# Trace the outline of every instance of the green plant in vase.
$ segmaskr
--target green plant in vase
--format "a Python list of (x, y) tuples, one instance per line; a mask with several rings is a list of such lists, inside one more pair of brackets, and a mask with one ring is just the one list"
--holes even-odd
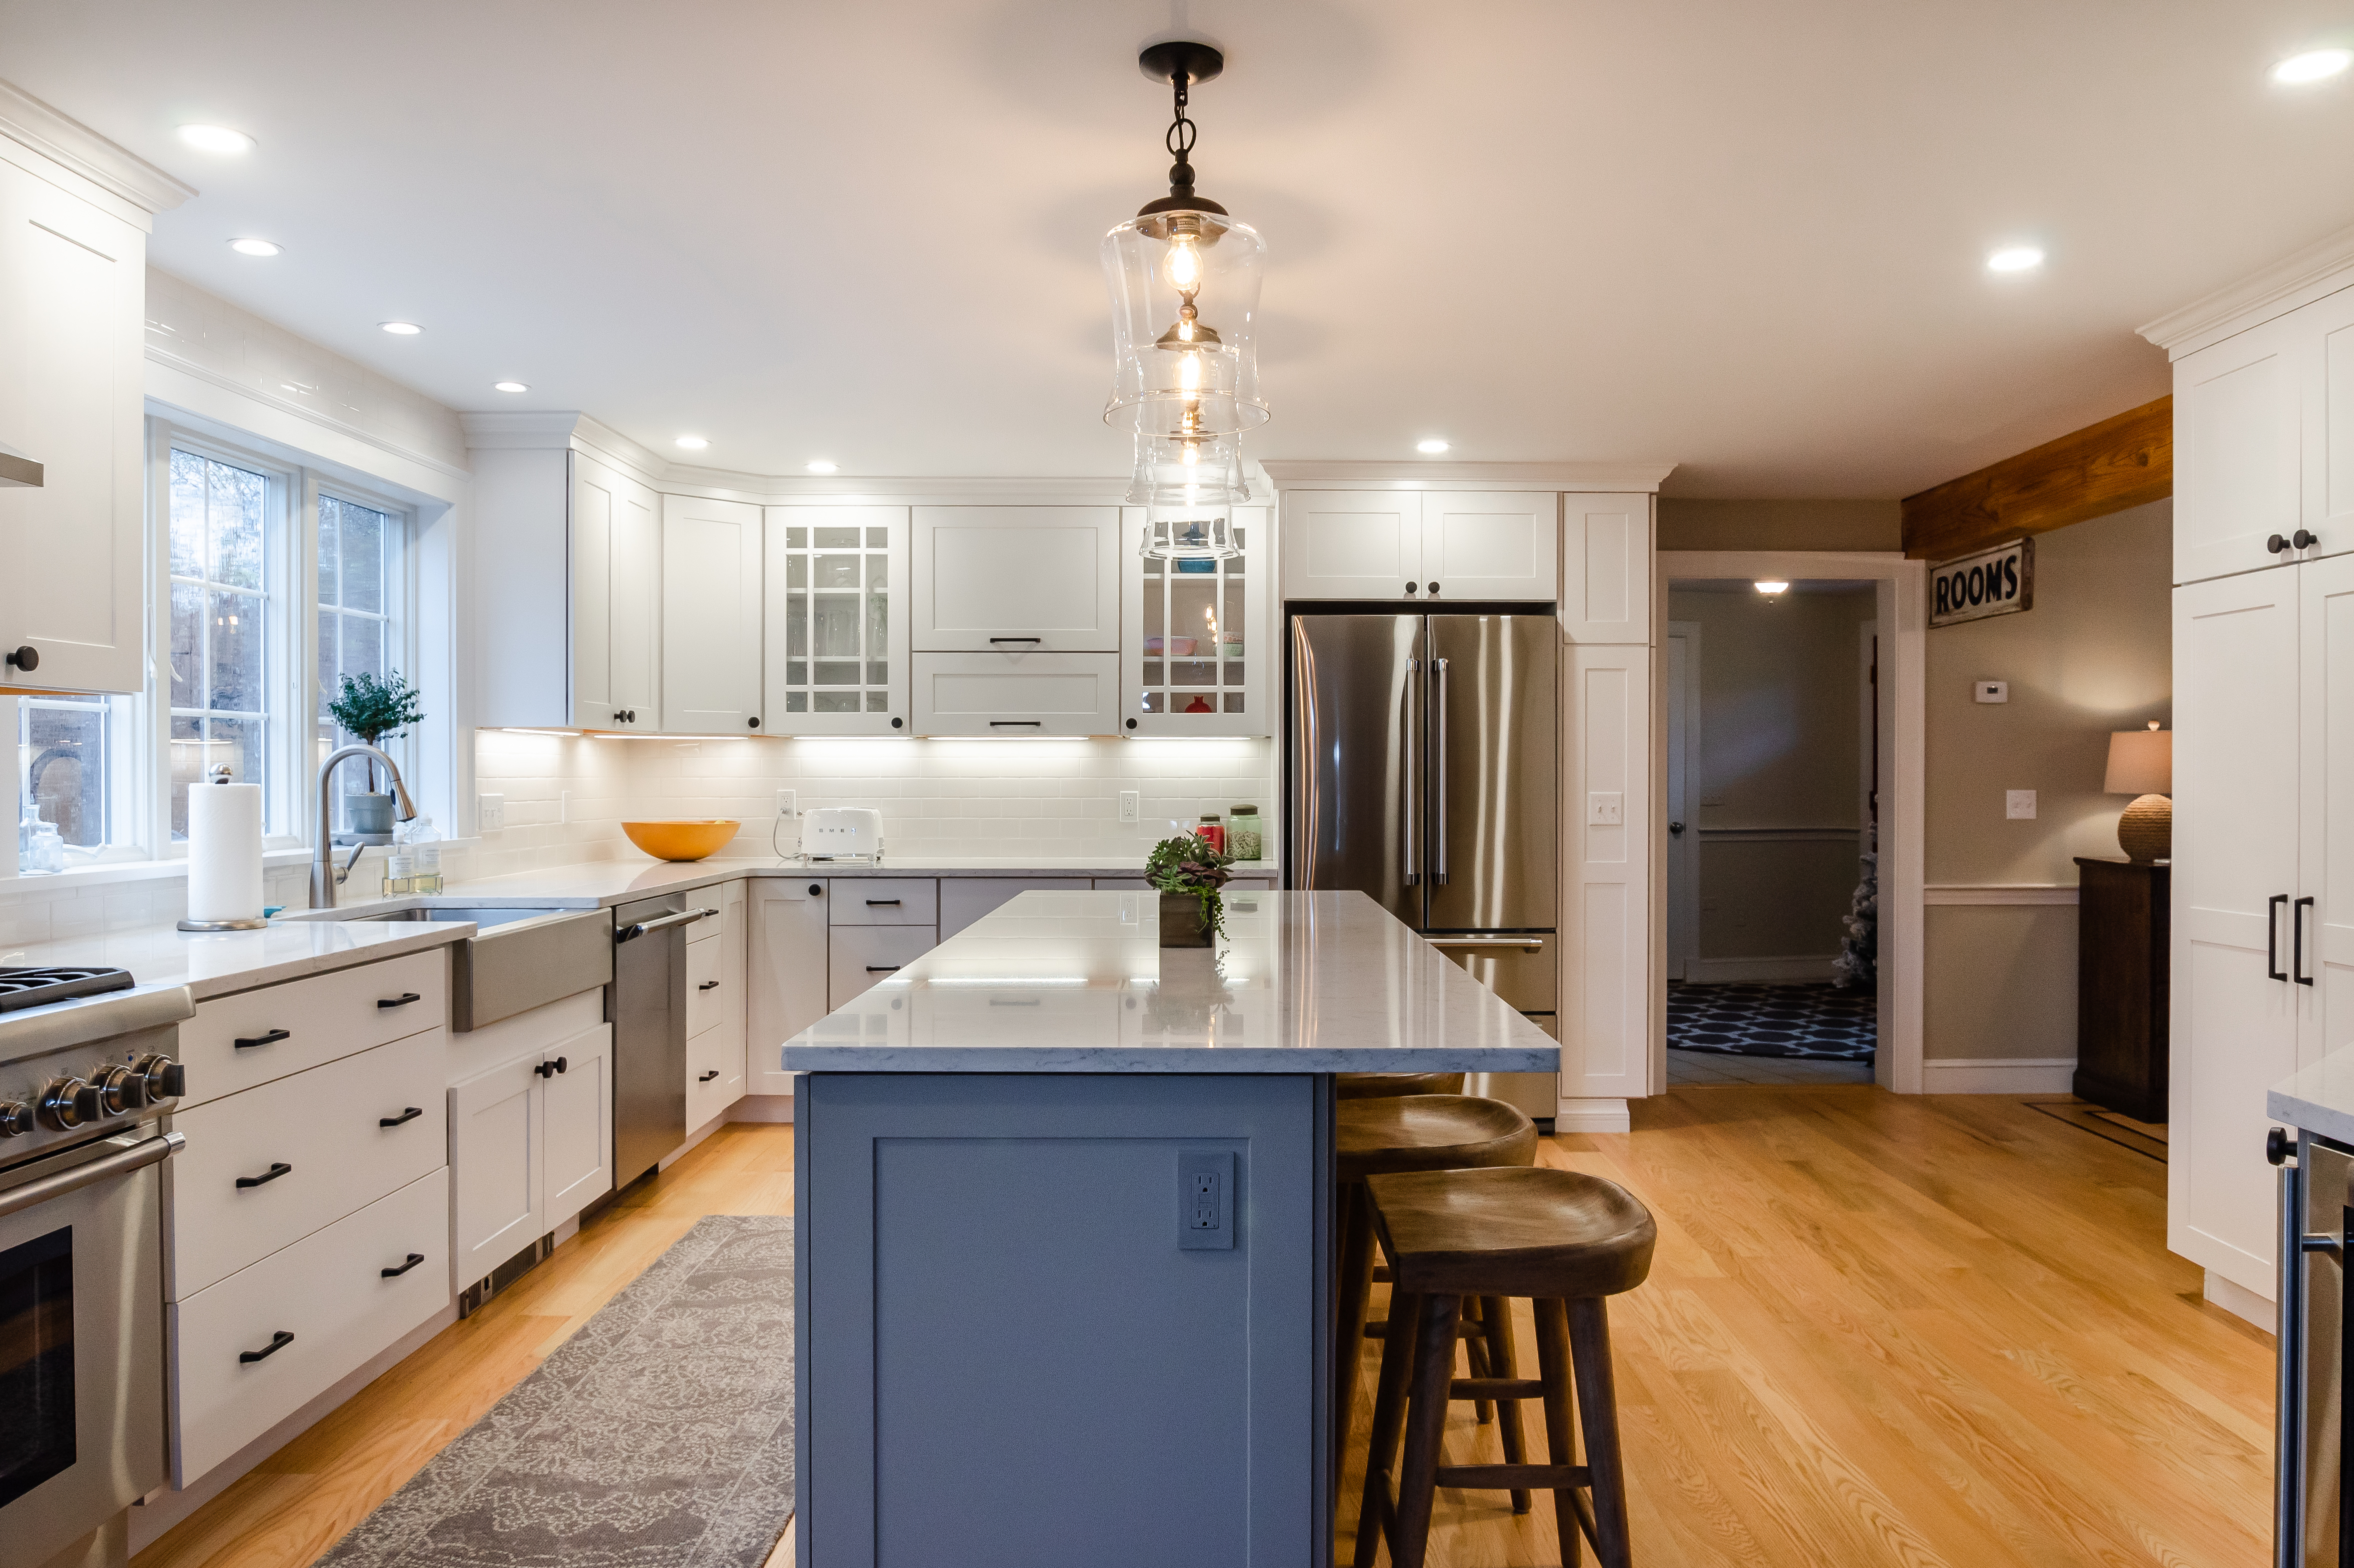
[[(1202, 837), (1187, 833), (1161, 841), (1148, 853), (1145, 878), (1161, 895), (1161, 946), (1211, 946), (1216, 938), (1224, 937), (1222, 887), (1230, 878), (1231, 857), (1222, 854)], [(1198, 913), (1186, 907), (1189, 903), (1198, 905)]]
[[(342, 729), (370, 747), (378, 747), (384, 739), (398, 736), (408, 726), (423, 720), (419, 692), (396, 670), (386, 679), (366, 672), (341, 676), (339, 696), (328, 705), (327, 713)], [(374, 760), (369, 758), (366, 770), (371, 793), (345, 797), (352, 828), (355, 832), (378, 834), (392, 830), (392, 798), (374, 793)]]

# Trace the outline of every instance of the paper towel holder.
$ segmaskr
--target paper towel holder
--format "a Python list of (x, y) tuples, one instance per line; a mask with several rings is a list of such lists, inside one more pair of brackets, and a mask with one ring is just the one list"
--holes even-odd
[[(176, 929), (182, 932), (204, 933), (264, 929), (270, 925), (266, 916), (262, 917), (216, 921), (197, 921), (183, 918), (176, 921)], [(217, 785), (229, 784), (233, 779), (232, 769), (226, 764), (217, 764), (207, 770), (207, 783)]]

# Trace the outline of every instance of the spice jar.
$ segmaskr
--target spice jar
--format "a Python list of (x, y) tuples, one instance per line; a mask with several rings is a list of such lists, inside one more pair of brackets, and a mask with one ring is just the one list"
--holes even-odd
[(1263, 859), (1263, 829), (1257, 808), (1250, 804), (1236, 804), (1231, 810), (1225, 835), (1227, 853), (1236, 860), (1256, 862)]
[(1194, 831), (1195, 836), (1202, 838), (1216, 853), (1222, 854), (1225, 853), (1226, 834), (1218, 814), (1206, 814), (1202, 816)]

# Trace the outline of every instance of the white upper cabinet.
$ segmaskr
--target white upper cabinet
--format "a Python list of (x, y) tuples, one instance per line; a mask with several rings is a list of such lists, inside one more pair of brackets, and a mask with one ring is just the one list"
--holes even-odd
[(1119, 629), (1119, 508), (1108, 506), (934, 507), (914, 508), (912, 648), (918, 652), (1117, 652)]
[(660, 729), (662, 501), (652, 489), (582, 452), (570, 453), (570, 556), (573, 574), (569, 624), (572, 658), (570, 710), (562, 719), (526, 719), (510, 722), (568, 724), (587, 728)]
[(1559, 590), (1559, 499), (1553, 493), (1345, 491), (1295, 491), (1281, 496), (1282, 597), (1288, 599), (1470, 600), (1553, 600)]
[[(5, 159), (0, 159), (0, 452), (43, 465), (39, 487), (0, 484), (0, 692), (13, 687), (136, 694), (144, 687), (143, 472), (143, 352), (145, 235), (139, 227)], [(31, 669), (16, 655), (29, 647)]]
[(2295, 558), (2295, 551), (2273, 552), (2265, 547), (2271, 536), (2292, 537), (2301, 524), (2302, 365), (2299, 317), (2294, 314), (2224, 340), (2179, 361), (2175, 367), (2176, 491), (2174, 507), (2176, 581), (2190, 582), (2264, 567)]
[(2304, 526), (2318, 538), (2301, 554), (2308, 559), (2354, 551), (2354, 288), (2318, 300), (2300, 314), (2313, 322), (2312, 366), (2304, 378), (2314, 393), (2308, 397), (2305, 427)]
[(1271, 671), (1276, 654), (1268, 611), (1272, 554), (1266, 507), (1229, 508), (1228, 518), (1243, 554), (1227, 561), (1172, 562), (1140, 557), (1139, 551), (1148, 514), (1145, 508), (1127, 508), (1122, 525), (1121, 733), (1132, 736), (1263, 736), (1272, 733)]
[(743, 503), (671, 495), (662, 501), (662, 729), (672, 733), (748, 734), (761, 729), (762, 563), (763, 509)]
[(1575, 643), (1618, 644), (1649, 643), (1651, 627), (1652, 559), (1651, 495), (1645, 493), (1571, 493), (1563, 495), (1561, 619), (1566, 637)]
[(908, 509), (896, 506), (790, 505), (767, 507), (763, 732), (782, 735), (906, 735), (908, 711)]

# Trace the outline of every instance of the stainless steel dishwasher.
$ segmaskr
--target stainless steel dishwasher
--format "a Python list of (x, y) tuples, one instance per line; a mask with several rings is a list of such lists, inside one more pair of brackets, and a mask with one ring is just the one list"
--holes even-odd
[(620, 906), (615, 911), (611, 1022), (614, 1029), (612, 1089), (615, 1187), (617, 1191), (652, 1169), (684, 1143), (686, 1132), (686, 927), (719, 913), (715, 907), (690, 906), (688, 895), (673, 895)]

